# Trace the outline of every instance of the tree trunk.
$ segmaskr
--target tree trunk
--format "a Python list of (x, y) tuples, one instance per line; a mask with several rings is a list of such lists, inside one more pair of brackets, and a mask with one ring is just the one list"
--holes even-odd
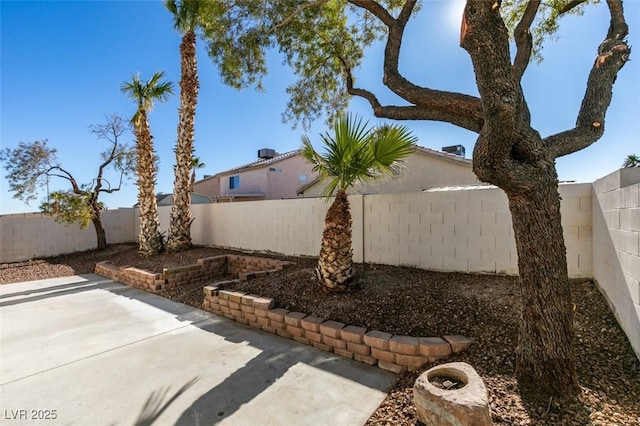
[[(555, 159), (558, 153), (531, 126), (531, 116), (519, 81), (528, 63), (526, 40), (518, 42), (518, 53), (524, 55), (512, 65), (508, 33), (499, 10), (500, 2), (485, 1), (467, 1), (463, 16), (463, 30), (461, 34), (461, 45), (471, 57), (482, 102), (484, 122), (474, 149), (473, 169), (480, 180), (496, 185), (505, 191), (509, 201), (518, 256), (519, 273), (522, 296), (519, 342), (516, 352), (516, 371), (521, 388), (525, 391), (535, 389), (538, 394), (563, 395), (575, 393), (579, 389), (574, 357), (572, 349), (573, 329), (570, 291), (562, 226)], [(530, 14), (536, 9), (528, 9)]]
[(93, 225), (95, 229), (97, 240), (97, 250), (103, 250), (107, 248), (106, 233), (99, 212), (95, 212), (92, 221)]
[(196, 51), (196, 36), (192, 30), (184, 34), (180, 47), (181, 57), (181, 89), (177, 145), (175, 150), (176, 159), (172, 210), (167, 240), (167, 250), (172, 251), (178, 251), (188, 249), (192, 244), (190, 229), (193, 219), (190, 212), (191, 190), (191, 175), (193, 151), (194, 125), (195, 111), (199, 85), (197, 72)]
[(540, 172), (534, 177), (536, 190), (508, 196), (518, 255), (518, 261), (522, 298), (520, 329), (516, 368), (519, 383), (523, 388), (536, 389), (546, 394), (557, 395), (577, 392), (578, 385), (572, 341), (574, 335), (570, 288), (566, 263), (566, 256), (560, 212), (560, 199), (557, 188), (557, 179), (554, 165)]
[(341, 188), (337, 194), (336, 198), (326, 214), (322, 241), (318, 264), (316, 270), (316, 276), (324, 291), (332, 293), (346, 292), (354, 282), (354, 273), (352, 257), (352, 236), (351, 231), (352, 221), (346, 192)]
[(145, 111), (141, 109), (139, 121), (136, 125), (137, 151), (137, 157), (138, 195), (140, 216), (139, 252), (145, 255), (153, 255), (161, 252), (164, 248), (162, 237), (160, 230), (160, 225), (155, 194), (155, 185), (156, 175), (155, 160), (152, 139), (149, 129), (148, 119)]

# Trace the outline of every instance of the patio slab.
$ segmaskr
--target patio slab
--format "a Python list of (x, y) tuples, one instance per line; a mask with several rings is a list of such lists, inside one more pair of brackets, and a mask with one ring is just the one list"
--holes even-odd
[(253, 425), (310, 424), (356, 425), (365, 423), (395, 382), (396, 375), (301, 344), (250, 328), (218, 316), (150, 294), (92, 274), (5, 285), (0, 288), (0, 418), (13, 424), (34, 424), (34, 417), (49, 415), (48, 424), (141, 425), (192, 425), (196, 424)]

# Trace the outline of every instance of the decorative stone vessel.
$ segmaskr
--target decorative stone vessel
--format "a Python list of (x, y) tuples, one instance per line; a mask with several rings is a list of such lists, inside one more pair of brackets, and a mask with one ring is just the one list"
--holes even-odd
[[(463, 362), (454, 362), (437, 366), (428, 370), (417, 379), (414, 385), (414, 400), (419, 420), (430, 426), (485, 426), (492, 425), (488, 394), (485, 386), (481, 378), (471, 365)], [(435, 382), (445, 382), (445, 386), (436, 386)], [(451, 388), (446, 389), (446, 381), (450, 381)]]

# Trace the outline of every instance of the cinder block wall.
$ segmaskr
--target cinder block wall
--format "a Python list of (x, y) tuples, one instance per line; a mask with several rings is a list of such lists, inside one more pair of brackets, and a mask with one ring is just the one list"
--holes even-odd
[[(288, 255), (299, 255), (318, 256), (325, 215), (330, 204), (321, 199), (300, 199), (240, 202), (198, 205), (192, 206), (192, 213), (195, 218), (192, 227), (192, 236), (194, 243), (199, 244), (238, 248), (247, 250), (272, 251)], [(353, 240), (354, 258), (355, 262), (362, 262), (362, 227), (354, 224), (361, 217), (362, 203), (362, 196), (350, 197), (351, 209), (354, 220)], [(168, 216), (161, 211), (160, 215), (163, 229), (168, 226)]]
[[(367, 196), (364, 222), (365, 230), (365, 258), (367, 262), (411, 266), (444, 271), (481, 272), (518, 274), (517, 255), (507, 198), (503, 191), (494, 187), (472, 187), (468, 188), (443, 188), (419, 194), (388, 194)], [(571, 277), (591, 277), (592, 272), (591, 263), (592, 252), (591, 237), (591, 184), (565, 184), (559, 188), (562, 199), (561, 207), (569, 273)]]
[(640, 167), (619, 170), (593, 183), (593, 277), (606, 297), (619, 323), (625, 332), (638, 357), (640, 358), (640, 212)]
[[(472, 187), (467, 189), (443, 190), (421, 193), (362, 195), (348, 196), (353, 220), (352, 231), (354, 261), (411, 266), (433, 270), (517, 274), (517, 256), (506, 196), (500, 189), (489, 187)], [(289, 255), (307, 255), (316, 256), (319, 252), (325, 214), (330, 204), (321, 199), (305, 199), (243, 202), (192, 206), (192, 213), (195, 218), (192, 228), (193, 241), (197, 244), (222, 246), (249, 250), (272, 251)], [(591, 206), (591, 184), (567, 184), (560, 187), (569, 273), (571, 277), (592, 277)], [(169, 207), (160, 207), (160, 214), (163, 230), (168, 228)]]
[[(55, 222), (54, 218), (40, 213), (26, 213), (20, 214), (0, 215), (0, 262), (15, 262), (67, 253), (92, 249), (96, 247), (96, 236), (93, 224), (83, 231), (78, 224), (68, 226)], [(108, 243), (120, 243), (133, 241), (134, 227), (134, 209), (117, 209), (102, 212), (102, 217)]]

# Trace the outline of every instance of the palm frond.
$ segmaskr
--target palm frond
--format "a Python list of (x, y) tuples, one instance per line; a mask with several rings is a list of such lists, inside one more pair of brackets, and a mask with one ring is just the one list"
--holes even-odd
[(174, 21), (174, 28), (181, 33), (184, 34), (191, 31), (195, 31), (198, 26), (200, 17), (200, 11), (202, 4), (201, 0), (165, 0), (164, 4), (167, 10), (172, 14)]
[(168, 100), (169, 96), (173, 94), (173, 83), (167, 81), (159, 82), (164, 76), (164, 72), (157, 72), (145, 83), (143, 83), (139, 73), (133, 74), (130, 81), (121, 82), (120, 90), (129, 98), (137, 102), (138, 110), (130, 122), (134, 123), (138, 115), (140, 110), (150, 111), (153, 109), (155, 100), (162, 102)]
[(623, 168), (625, 168), (640, 167), (640, 156), (633, 154), (629, 154), (625, 159), (622, 165)]
[(348, 114), (340, 117), (334, 124), (332, 134), (326, 133), (321, 134), (320, 138), (326, 149), (322, 155), (316, 153), (307, 135), (303, 136), (301, 149), (304, 158), (314, 166), (313, 170), (320, 174), (322, 178), (330, 177), (327, 187), (322, 191), (323, 196), (330, 197), (338, 189), (346, 190), (357, 182), (375, 179), (386, 173), (393, 172), (398, 163), (413, 152), (417, 139), (405, 126), (386, 125), (376, 128), (371, 128), (361, 119)]
[(406, 126), (397, 126), (383, 125), (374, 131), (372, 137), (372, 154), (374, 158), (373, 163), (381, 174), (395, 171), (395, 167), (405, 158), (414, 152), (417, 139)]

